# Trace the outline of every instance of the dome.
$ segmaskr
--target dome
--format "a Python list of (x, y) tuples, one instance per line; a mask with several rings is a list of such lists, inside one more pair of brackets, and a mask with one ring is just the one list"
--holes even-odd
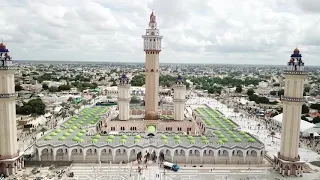
[(148, 114), (145, 115), (145, 119), (150, 120), (156, 120), (157, 119), (157, 115), (154, 111), (150, 111), (146, 113)]
[(295, 48), (294, 50), (294, 54), (299, 54), (300, 52), (298, 48)]
[(184, 80), (183, 79), (181, 75), (178, 75), (178, 76), (177, 80), (180, 81)]
[(0, 43), (0, 49), (6, 49), (6, 45), (4, 43)]
[(121, 77), (121, 79), (127, 79), (127, 77), (124, 73)]

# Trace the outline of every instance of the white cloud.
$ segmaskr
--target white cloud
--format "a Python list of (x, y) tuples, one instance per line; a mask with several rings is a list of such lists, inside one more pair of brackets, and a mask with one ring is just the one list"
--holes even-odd
[(266, 64), (285, 64), (291, 52), (296, 46), (300, 48), (307, 64), (319, 65), (318, 60), (320, 49), (320, 7), (316, 0), (271, 0), (267, 1), (249, 0), (238, 1), (230, 0), (219, 1), (215, 0), (119, 0), (30, 0), (0, 0), (1, 11), (0, 12), (0, 33), (15, 59), (55, 60), (93, 61), (144, 62), (144, 53), (142, 49), (142, 35), (147, 27), (151, 10), (155, 11), (161, 35), (163, 35), (163, 50), (160, 56), (160, 62), (203, 63), (243, 63)]

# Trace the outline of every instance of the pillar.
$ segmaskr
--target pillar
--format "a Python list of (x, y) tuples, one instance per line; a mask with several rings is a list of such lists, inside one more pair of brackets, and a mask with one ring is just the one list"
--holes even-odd
[(97, 151), (98, 159), (99, 163), (101, 160), (101, 151), (99, 149)]
[(53, 155), (52, 153), (53, 159), (53, 161), (56, 161), (56, 157), (57, 149), (53, 149)]
[(6, 175), (9, 176), (10, 175), (9, 172), (9, 167), (10, 166), (6, 165)]

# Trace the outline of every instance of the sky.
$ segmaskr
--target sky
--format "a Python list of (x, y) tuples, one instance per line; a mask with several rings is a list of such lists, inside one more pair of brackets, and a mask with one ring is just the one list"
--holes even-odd
[(90, 61), (121, 62), (145, 62), (142, 36), (148, 26), (149, 16), (153, 10), (156, 16), (160, 33), (164, 37), (162, 41), (162, 51), (160, 55), (160, 63), (181, 63), (260, 64), (285, 65), (294, 49), (298, 47), (302, 53), (306, 65), (320, 65), (319, 57), (320, 53), (320, 3), (315, 0), (0, 0), (0, 36), (10, 51), (13, 59), (24, 60)]

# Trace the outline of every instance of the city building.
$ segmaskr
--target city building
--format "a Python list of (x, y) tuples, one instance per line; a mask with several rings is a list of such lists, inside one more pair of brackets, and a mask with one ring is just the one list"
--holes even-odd
[(302, 57), (299, 50), (295, 49), (292, 55), (290, 60), (287, 65), (287, 69), (284, 71), (285, 83), (284, 97), (282, 98), (283, 106), (283, 115), (281, 133), (281, 141), (280, 152), (278, 152), (278, 156), (275, 156), (274, 168), (280, 172), (283, 176), (288, 175), (302, 176), (303, 172), (303, 165), (306, 163), (300, 158), (298, 150), (300, 140), (300, 136), (301, 116), (302, 106), (305, 102), (305, 98), (303, 97), (304, 87), (304, 82), (307, 77), (307, 73), (304, 69), (304, 62), (302, 61)]
[(16, 109), (16, 105), (15, 100), (16, 97), (14, 79), (14, 73), (16, 68), (12, 64), (12, 59), (10, 55), (9, 56), (9, 51), (4, 43), (0, 43), (0, 97), (0, 173), (7, 175), (15, 174), (18, 170), (24, 166), (24, 161), (22, 155), (23, 153), (18, 150), (17, 139)]
[(190, 105), (191, 110), (186, 110), (186, 87), (181, 76), (178, 76), (174, 86), (174, 104), (159, 104), (159, 56), (162, 38), (159, 34), (154, 13), (151, 13), (149, 26), (144, 37), (144, 49), (146, 53), (146, 83), (145, 104), (129, 105), (130, 98), (129, 94), (130, 84), (129, 78), (125, 75), (121, 76), (117, 91), (119, 106), (111, 106), (107, 107), (97, 106), (86, 108), (56, 129), (47, 134), (35, 144), (36, 153), (34, 159), (40, 161), (66, 161), (95, 163), (100, 162), (110, 162), (114, 163), (136, 161), (138, 156), (152, 154), (157, 162), (161, 156), (168, 161), (181, 163), (230, 164), (261, 164), (266, 150), (264, 144), (247, 132), (241, 132), (238, 125), (230, 119), (226, 118), (222, 113), (203, 104)]

